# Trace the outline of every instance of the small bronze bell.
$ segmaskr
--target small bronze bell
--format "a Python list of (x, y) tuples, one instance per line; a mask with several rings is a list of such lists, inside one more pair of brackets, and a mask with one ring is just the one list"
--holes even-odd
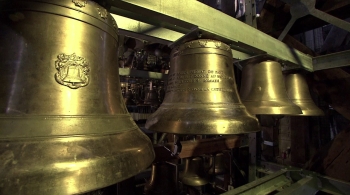
[(135, 102), (133, 101), (134, 97), (134, 95), (131, 89), (127, 89), (125, 93), (123, 99), (124, 97), (124, 103), (127, 105), (135, 105)]
[[(210, 164), (214, 164), (214, 166), (209, 170), (209, 174), (212, 175), (218, 175), (223, 174), (228, 171), (227, 164), (225, 162), (225, 158), (224, 153), (219, 153), (215, 155), (215, 159), (214, 157), (210, 158)], [(214, 161), (216, 162), (213, 162)]]
[(207, 39), (201, 39), (184, 43), (172, 51), (171, 56), (171, 63), (166, 94), (163, 102), (156, 112), (149, 117), (146, 123), (145, 127), (153, 131), (177, 134), (237, 134), (254, 132), (259, 131), (257, 119), (248, 113), (241, 102), (237, 92), (233, 69), (233, 59), (231, 50), (229, 46), (221, 42)]
[(243, 66), (242, 73), (242, 80), (240, 94), (243, 103), (251, 114), (291, 115), (302, 114), (301, 109), (289, 100), (285, 86), (281, 65), (277, 62), (273, 61), (265, 61), (260, 63), (254, 64), (248, 64)]
[(160, 103), (156, 89), (152, 88), (151, 88), (146, 92), (145, 97), (144, 104), (149, 105), (155, 106), (159, 106)]
[(201, 186), (206, 184), (209, 183), (209, 179), (208, 170), (211, 167), (205, 167), (204, 161), (202, 157), (195, 157), (191, 158), (186, 158), (185, 161), (185, 168), (183, 172), (180, 176), (180, 179), (183, 184), (191, 186)]
[(298, 114), (301, 116), (320, 116), (324, 115), (324, 113), (321, 109), (316, 106), (311, 97), (308, 86), (304, 77), (300, 74), (290, 74), (285, 77), (286, 86), (288, 95), (291, 101), (302, 109), (303, 114)]
[(177, 174), (178, 174), (176, 165), (170, 164), (166, 162), (158, 162), (152, 164), (152, 171), (150, 180), (146, 183), (144, 189), (145, 195), (177, 195)]
[(117, 26), (112, 16), (102, 7), (93, 1), (83, 0), (5, 0), (0, 2), (0, 68), (3, 74), (0, 79), (0, 194), (23, 194), (27, 195), (46, 194), (54, 195), (65, 194), (78, 194), (109, 186), (137, 174), (149, 166), (154, 158), (153, 147), (148, 137), (141, 132), (127, 111), (121, 94), (119, 76), (117, 48), (118, 44)]

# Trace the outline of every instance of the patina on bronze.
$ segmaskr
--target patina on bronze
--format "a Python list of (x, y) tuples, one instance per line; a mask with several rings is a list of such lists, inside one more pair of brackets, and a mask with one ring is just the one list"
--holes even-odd
[(201, 186), (206, 184), (209, 183), (209, 176), (208, 172), (210, 167), (210, 165), (205, 165), (204, 160), (202, 157), (192, 157), (190, 158), (186, 158), (185, 161), (185, 167), (184, 171), (180, 174), (180, 181), (184, 184), (190, 186)]
[(31, 0), (0, 1), (0, 66), (1, 72), (0, 83), (0, 194), (51, 194), (78, 194), (111, 185), (137, 174), (150, 165), (154, 158), (153, 147), (148, 137), (141, 132), (128, 113), (123, 101), (120, 88), (117, 53), (118, 41), (116, 22), (105, 9), (92, 1), (74, 0), (49, 0), (31, 1)]
[(302, 74), (296, 73), (292, 73), (294, 74), (289, 74), (285, 76), (285, 82), (288, 95), (290, 100), (295, 104), (300, 107), (303, 113), (298, 115), (303, 116), (320, 116), (324, 115), (324, 113), (321, 109), (316, 106), (311, 97), (307, 83), (305, 79)]
[(253, 64), (254, 63), (248, 64), (243, 66), (242, 73), (242, 80), (240, 92), (240, 95), (243, 103), (251, 114), (281, 115), (289, 115), (302, 114), (301, 109), (290, 101), (288, 97), (285, 85), (281, 66), (278, 62), (272, 61), (264, 61), (264, 62)]
[[(222, 152), (222, 153), (215, 154), (215, 158), (214, 156), (210, 158), (210, 164), (214, 164), (213, 165), (209, 171), (209, 174), (212, 175), (218, 175), (223, 174), (229, 172), (229, 167), (228, 163), (226, 165), (226, 162), (228, 162), (230, 161), (225, 159), (227, 158), (224, 158), (229, 156), (227, 155), (229, 155), (227, 151), (225, 151), (226, 155)], [(215, 162), (212, 161), (216, 160), (215, 161)]]
[(237, 92), (233, 69), (233, 60), (231, 50), (229, 46), (221, 42), (207, 39), (201, 39), (184, 43), (172, 51), (171, 56), (170, 69), (166, 94), (163, 102), (156, 112), (149, 117), (146, 123), (145, 127), (153, 131), (180, 134), (237, 134), (254, 132), (259, 131), (257, 119), (246, 111), (245, 107), (241, 102)]

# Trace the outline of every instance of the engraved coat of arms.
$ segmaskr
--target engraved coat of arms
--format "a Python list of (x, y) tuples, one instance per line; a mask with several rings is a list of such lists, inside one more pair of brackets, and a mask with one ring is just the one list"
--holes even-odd
[(55, 68), (59, 71), (55, 74), (55, 78), (57, 82), (61, 84), (69, 87), (73, 89), (75, 89), (86, 86), (89, 84), (89, 74), (88, 74), (90, 70), (89, 65), (85, 58), (77, 56), (74, 52), (73, 54), (69, 55), (64, 54), (60, 54), (56, 57), (59, 59), (55, 61)]

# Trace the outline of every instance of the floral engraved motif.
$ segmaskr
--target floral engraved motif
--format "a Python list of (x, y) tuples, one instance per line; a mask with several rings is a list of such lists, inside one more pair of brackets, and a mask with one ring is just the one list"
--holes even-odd
[(55, 68), (59, 71), (55, 74), (55, 78), (57, 82), (70, 88), (75, 89), (86, 86), (89, 84), (89, 65), (85, 58), (77, 56), (75, 53), (68, 55), (62, 53), (57, 56), (58, 60), (55, 61)]
[(186, 47), (187, 48), (191, 48), (191, 45), (194, 43), (192, 41), (190, 42), (185, 43), (187, 44)]
[(221, 42), (219, 41), (214, 41), (215, 46), (218, 48), (222, 47), (221, 46)]
[(108, 15), (108, 13), (106, 9), (104, 8), (97, 8), (98, 14), (99, 14), (101, 18), (106, 19), (107, 19)]
[(118, 27), (116, 22), (114, 18), (112, 17), (111, 16), (112, 20), (113, 26), (116, 31), (118, 30)]
[(207, 43), (207, 40), (198, 40), (198, 42), (201, 47), (205, 47)]
[(72, 0), (72, 1), (76, 6), (81, 7), (85, 7), (85, 6), (87, 3), (87, 1), (85, 0)]

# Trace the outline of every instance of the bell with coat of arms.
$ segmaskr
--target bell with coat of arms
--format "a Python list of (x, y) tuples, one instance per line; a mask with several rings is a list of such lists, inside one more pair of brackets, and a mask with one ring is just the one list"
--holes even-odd
[(109, 186), (137, 174), (148, 167), (154, 159), (153, 147), (148, 137), (141, 132), (127, 111), (120, 89), (117, 48), (118, 44), (117, 26), (112, 16), (102, 7), (93, 1), (85, 0), (13, 0), (5, 0), (0, 2), (0, 68), (2, 72), (0, 94), (0, 194), (20, 194), (24, 195), (39, 194), (80, 194)]

